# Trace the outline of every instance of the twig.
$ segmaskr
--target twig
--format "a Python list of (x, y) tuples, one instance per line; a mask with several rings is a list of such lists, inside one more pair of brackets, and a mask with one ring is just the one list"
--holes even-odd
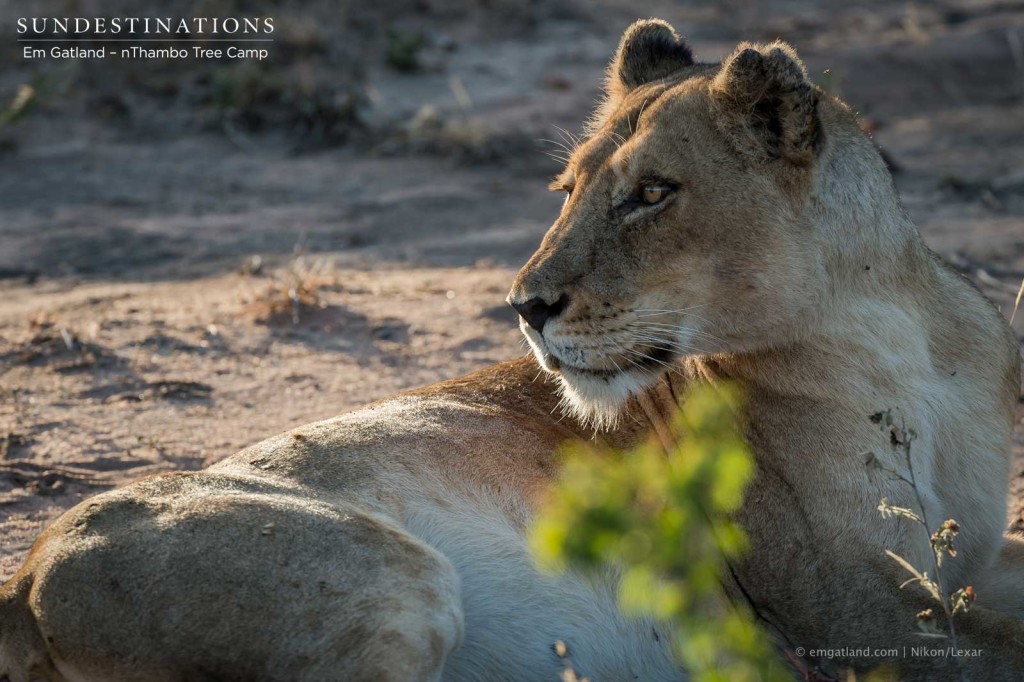
[[(903, 440), (900, 444), (903, 450), (909, 473), (909, 481), (921, 512), (921, 516), (927, 533), (929, 533), (932, 526), (929, 521), (926, 508), (917, 483), (911, 458), (911, 443), (914, 438), (914, 434), (906, 429), (905, 421), (901, 416), (901, 428), (903, 432)], [(940, 602), (947, 619), (953, 651), (959, 652), (958, 638), (952, 612), (949, 606), (948, 599), (937, 554), (934, 549), (931, 553), (933, 566), (935, 571), (935, 578), (941, 598)], [(958, 653), (954, 653), (959, 671), (961, 680), (965, 680), (962, 660)]]
[(1017, 287), (998, 280), (984, 269), (980, 268), (975, 271), (975, 276), (979, 282), (986, 285), (1004, 292), (1012, 294), (1017, 293)]
[(1021, 302), (1022, 296), (1024, 293), (1024, 279), (1022, 279), (1021, 285), (1017, 292), (1012, 313), (1011, 314), (1009, 322), (1012, 325)]

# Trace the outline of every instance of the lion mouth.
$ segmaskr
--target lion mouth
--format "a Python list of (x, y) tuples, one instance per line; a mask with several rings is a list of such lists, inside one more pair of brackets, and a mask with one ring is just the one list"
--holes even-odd
[(541, 363), (545, 370), (557, 375), (580, 375), (588, 377), (610, 379), (635, 371), (649, 373), (668, 367), (677, 358), (677, 354), (669, 348), (660, 346), (646, 346), (641, 349), (631, 349), (622, 355), (615, 368), (599, 368), (583, 366), (568, 363), (550, 352), (544, 352)]
[(674, 361), (681, 356), (670, 348), (644, 345), (619, 350), (615, 355), (606, 354), (592, 359), (602, 364), (596, 367), (572, 363), (546, 349), (537, 349), (535, 354), (544, 370), (557, 376), (561, 405), (567, 414), (572, 414), (581, 423), (602, 430), (614, 428), (630, 398), (641, 393), (661, 379), (666, 372), (672, 371)]
[(621, 373), (622, 370), (606, 368), (593, 368), (569, 363), (563, 360), (553, 353), (545, 351), (541, 358), (541, 363), (544, 369), (553, 374), (563, 376), (567, 374), (572, 375), (583, 375), (595, 377), (604, 377), (608, 378), (613, 377)]
[(648, 346), (646, 352), (640, 357), (633, 359), (632, 365), (647, 370), (652, 370), (661, 368), (666, 369), (676, 360), (681, 356), (678, 353), (666, 346)]

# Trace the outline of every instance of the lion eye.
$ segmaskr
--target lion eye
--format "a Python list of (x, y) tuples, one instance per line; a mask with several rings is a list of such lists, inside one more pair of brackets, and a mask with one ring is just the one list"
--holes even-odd
[(644, 203), (650, 205), (654, 205), (659, 203), (665, 199), (671, 191), (671, 188), (663, 185), (648, 184), (641, 187), (641, 197)]

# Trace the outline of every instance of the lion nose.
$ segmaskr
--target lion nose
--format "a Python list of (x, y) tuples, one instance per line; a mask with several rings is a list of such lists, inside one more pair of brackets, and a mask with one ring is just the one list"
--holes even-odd
[(512, 306), (525, 321), (540, 334), (547, 321), (560, 313), (567, 307), (569, 299), (567, 294), (563, 294), (553, 303), (549, 304), (540, 297), (535, 297), (520, 303), (511, 301)]

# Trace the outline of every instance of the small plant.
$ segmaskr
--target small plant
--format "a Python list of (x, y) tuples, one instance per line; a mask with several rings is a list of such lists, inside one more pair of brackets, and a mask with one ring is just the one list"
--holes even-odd
[[(953, 560), (957, 555), (954, 543), (960, 531), (960, 524), (955, 519), (947, 519), (933, 532), (921, 494), (916, 481), (911, 456), (911, 447), (918, 434), (912, 429), (907, 429), (905, 423), (895, 424), (891, 410), (870, 415), (870, 420), (889, 432), (892, 446), (903, 454), (908, 474), (904, 475), (883, 465), (873, 456), (869, 461), (872, 465), (910, 486), (913, 491), (920, 514), (909, 508), (890, 504), (887, 498), (882, 499), (877, 508), (883, 518), (905, 518), (919, 525), (928, 536), (932, 552), (934, 578), (926, 571), (919, 570), (904, 558), (888, 549), (885, 553), (910, 573), (912, 577), (900, 585), (901, 589), (916, 582), (940, 605), (944, 614), (947, 631), (943, 632), (937, 623), (933, 609), (926, 609), (916, 614), (917, 625), (923, 635), (949, 638), (954, 652), (959, 651), (956, 626), (954, 618), (959, 612), (967, 612), (975, 600), (975, 593), (970, 585), (950, 593), (943, 577), (942, 568), (947, 557)], [(962, 665), (959, 656), (954, 653), (958, 665)]]
[[(753, 473), (753, 461), (746, 443), (735, 427), (732, 406), (737, 395), (726, 388), (697, 388), (688, 396), (678, 416), (675, 433), (683, 433), (683, 439), (647, 444), (625, 453), (577, 445), (568, 452), (564, 472), (551, 503), (533, 530), (531, 547), (543, 566), (560, 572), (570, 568), (584, 572), (610, 568), (623, 574), (617, 600), (625, 614), (651, 616), (673, 628), (672, 650), (694, 681), (766, 682), (791, 679), (787, 667), (774, 657), (771, 639), (758, 628), (748, 610), (730, 603), (720, 583), (727, 561), (739, 559), (748, 544), (744, 533), (732, 518), (742, 502), (744, 490)], [(565, 679), (582, 679), (569, 666)], [(561, 651), (571, 651), (571, 642), (560, 643)]]
[(432, 105), (428, 104), (419, 109), (413, 117), (394, 130), (391, 137), (378, 146), (377, 150), (385, 154), (423, 153), (449, 158), (462, 163), (476, 163), (508, 158), (519, 154), (531, 147), (529, 137), (521, 131), (502, 131), (483, 118), (464, 114), (444, 114)]
[[(288, 319), (294, 325), (298, 325), (304, 316), (313, 311), (328, 307), (320, 293), (320, 289), (334, 282), (323, 275), (327, 265), (322, 261), (309, 262), (301, 256), (294, 256), (286, 267), (271, 273), (269, 282), (255, 293), (246, 297), (246, 309), (257, 321), (268, 324), (276, 324)], [(261, 260), (257, 273), (264, 271)]]
[(18, 89), (10, 104), (0, 112), (0, 130), (18, 120), (28, 113), (36, 99), (35, 89), (30, 84), (22, 84)]
[(393, 29), (386, 32), (386, 49), (385, 60), (387, 65), (393, 70), (404, 73), (414, 72), (420, 69), (420, 52), (426, 46), (426, 41), (423, 35), (416, 33), (408, 33)]

